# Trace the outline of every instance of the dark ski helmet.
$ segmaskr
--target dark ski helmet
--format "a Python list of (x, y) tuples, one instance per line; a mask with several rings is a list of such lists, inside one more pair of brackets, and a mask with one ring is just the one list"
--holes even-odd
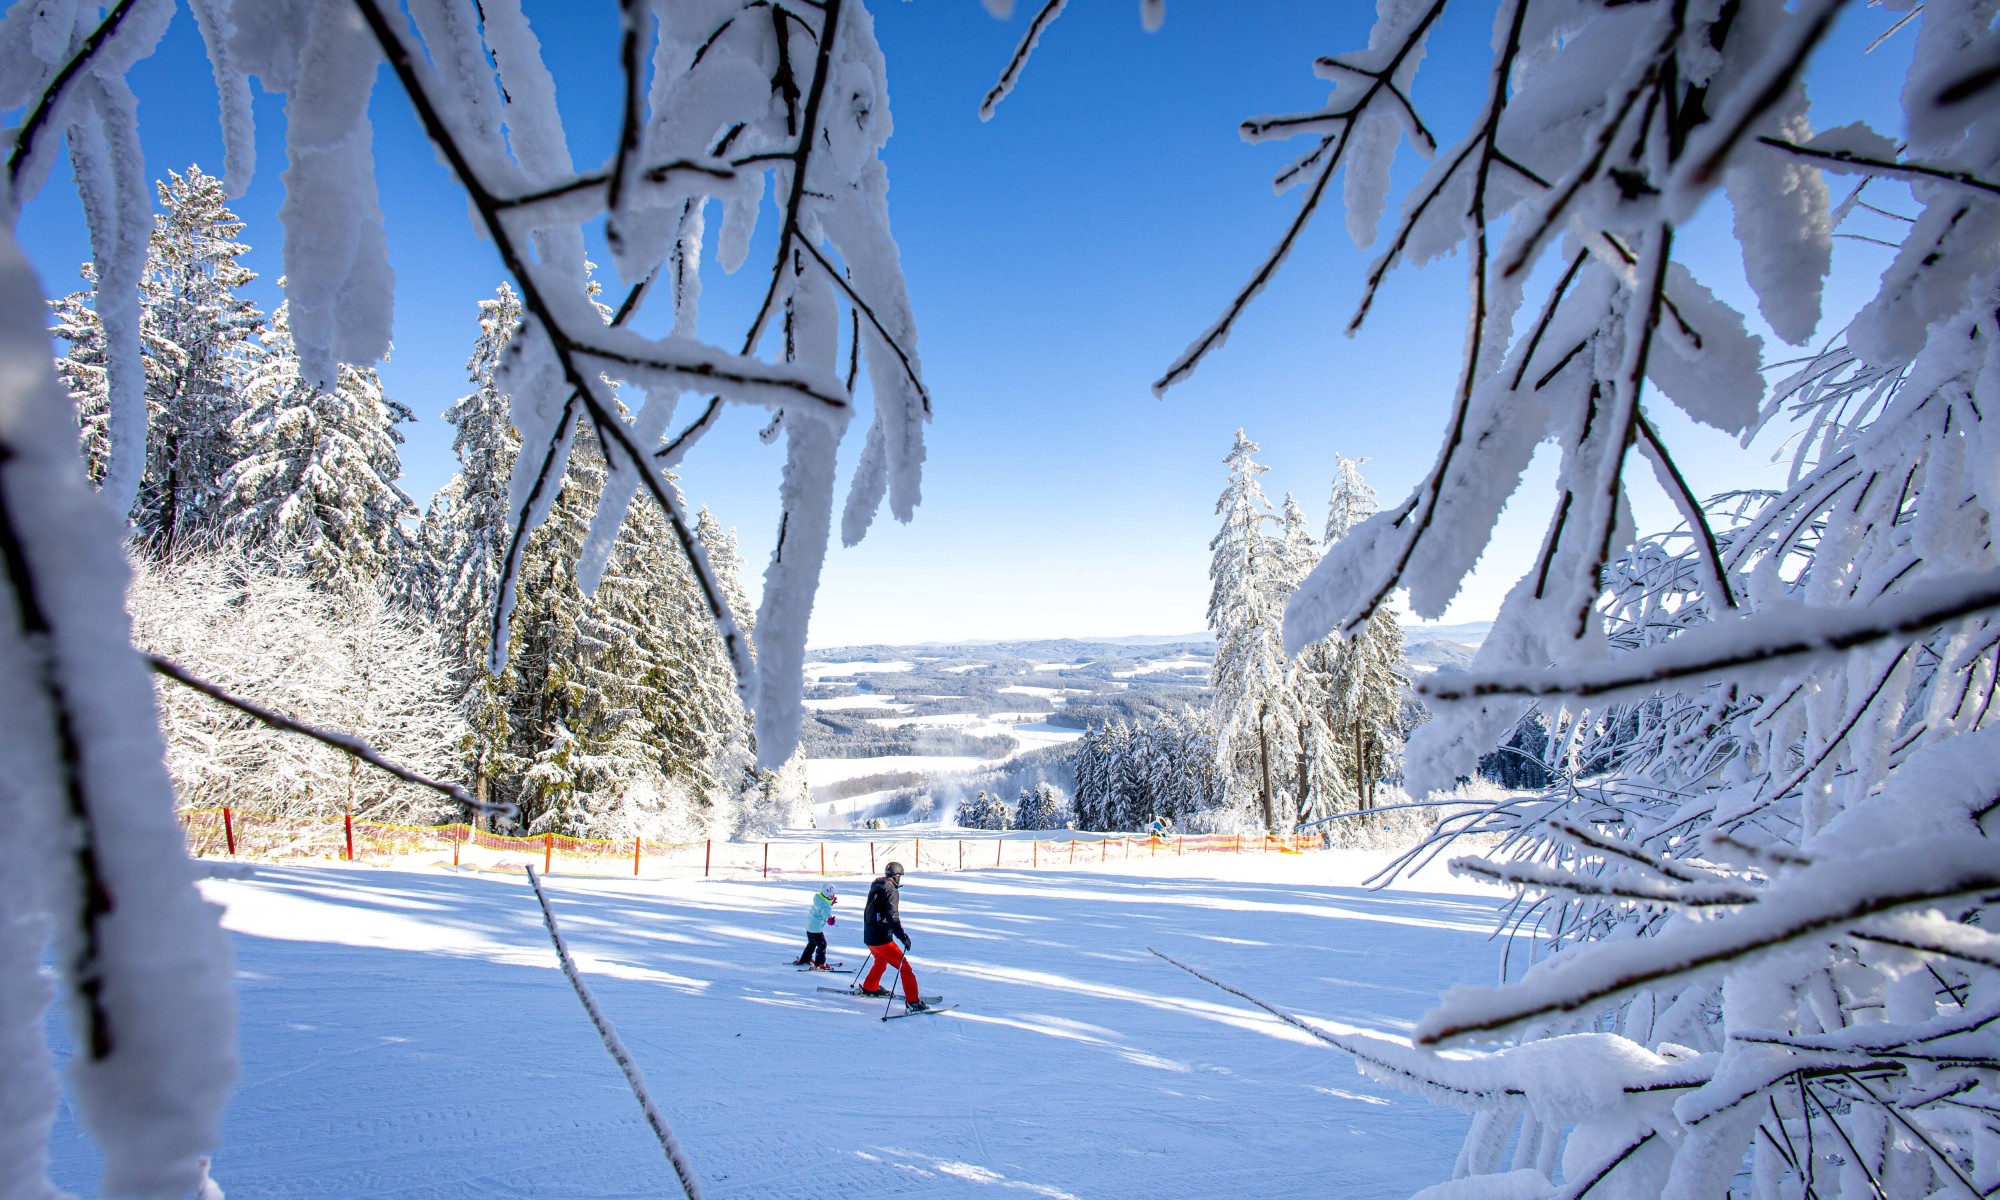
[(899, 879), (905, 873), (904, 868), (899, 862), (892, 861), (887, 864), (884, 872), (885, 876), (894, 879)]

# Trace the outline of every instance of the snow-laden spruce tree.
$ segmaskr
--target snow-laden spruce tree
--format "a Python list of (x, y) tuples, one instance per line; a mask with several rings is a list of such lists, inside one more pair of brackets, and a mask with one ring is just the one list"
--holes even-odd
[(1016, 803), (1013, 827), (1018, 830), (1034, 831), (1070, 828), (1076, 817), (1069, 798), (1054, 784), (1042, 781), (1031, 788), (1021, 788)]
[(294, 557), (316, 584), (332, 590), (371, 586), (393, 579), (406, 553), (401, 521), (416, 508), (397, 483), (401, 473), (396, 424), (414, 418), (406, 407), (385, 395), (375, 369), (341, 366), (332, 386), (318, 386), (302, 373), (286, 305), (280, 305), (263, 336), (264, 350), (244, 384), (243, 407), (233, 427), (234, 460), (220, 484), (220, 535), (240, 545), (269, 548), (282, 557)]
[(520, 447), (508, 415), (508, 401), (494, 382), (501, 358), (522, 317), (518, 294), (503, 282), (492, 298), (480, 302), (478, 332), (466, 368), (474, 388), (447, 408), (443, 418), (454, 427), (453, 449), (459, 469), (433, 498), (418, 532), (419, 551), (405, 566), (413, 573), (405, 588), (437, 614), (466, 726), (462, 751), (475, 796), (484, 802), (495, 773), (516, 773), (522, 764), (512, 753), (507, 722), (509, 674), (492, 670), (493, 615), (497, 606), (502, 565), (508, 549), (507, 482)]
[(1216, 640), (1210, 680), (1220, 766), (1232, 796), (1256, 810), (1267, 831), (1281, 828), (1279, 790), (1283, 788), (1288, 746), (1296, 731), (1293, 694), (1282, 636), (1283, 603), (1287, 594), (1281, 543), (1265, 528), (1276, 518), (1257, 478), (1269, 469), (1253, 459), (1259, 448), (1240, 428), (1225, 462), (1229, 469), (1228, 481), (1214, 508), (1223, 523), (1211, 542), (1211, 591), (1206, 621)]
[[(865, 366), (874, 411), (841, 514), (842, 539), (857, 542), (882, 504), (906, 521), (917, 503), (929, 400), (887, 213), (887, 176), (879, 155), (890, 129), (885, 68), (862, 0), (832, 0), (776, 11), (760, 0), (697, 0), (665, 10), (628, 2), (604, 61), (620, 63), (625, 98), (610, 161), (578, 167), (536, 35), (515, 0), (189, 0), (219, 85), (226, 153), (225, 193), (239, 196), (258, 165), (251, 81), (286, 98), (285, 288), (301, 383), (326, 393), (388, 352), (393, 292), (367, 113), (379, 74), (407, 98), (520, 294), (524, 328), (504, 384), (523, 443), (507, 499), (513, 537), (500, 579), (500, 608), (511, 607), (527, 536), (551, 511), (580, 425), (592, 425), (618, 483), (602, 493), (621, 513), (635, 486), (657, 504), (689, 562), (757, 727), (757, 751), (767, 764), (788, 760), (798, 737), (805, 631), (834, 517), (837, 454), (854, 414), (857, 376)], [(183, 858), (149, 681), (122, 614), (124, 521), (145, 468), (147, 411), (138, 301), (152, 219), (129, 69), (156, 46), (176, 10), (173, 0), (15, 0), (0, 19), (0, 110), (8, 114), (0, 200), (0, 676), (25, 684), (0, 691), (0, 775), (11, 837), (0, 877), (1, 1093), (9, 1102), (0, 1178), (46, 1191), (41, 1148), (57, 1096), (42, 1027), (45, 935), (81, 1049), (71, 1069), (79, 1114), (104, 1149), (106, 1194), (179, 1197), (193, 1190), (233, 1073), (226, 952)], [(766, 408), (785, 447), (779, 540), (762, 592), (755, 662), (664, 476), (714, 430), (727, 403)], [(77, 448), (76, 414), (50, 367), (42, 298), (12, 231), (66, 147), (91, 239), (108, 400), (102, 497), (93, 497)], [(768, 183), (779, 223), (765, 296), (750, 324), (719, 344), (696, 320), (704, 244), (726, 270), (744, 262)], [(628, 291), (609, 327), (592, 307), (583, 230), (602, 220)], [(650, 295), (673, 305), (673, 332), (647, 337), (630, 326)], [(618, 412), (613, 381), (647, 393), (629, 420)], [(669, 436), (666, 428), (684, 394), (700, 410)], [(723, 215), (715, 237), (706, 237), (711, 200)]]
[[(1328, 657), (1324, 689), (1325, 719), (1334, 757), (1358, 808), (1375, 808), (1378, 786), (1400, 770), (1404, 738), (1403, 704), (1409, 680), (1403, 675), (1404, 641), (1399, 617), (1389, 605), (1381, 605), (1360, 629), (1315, 643)], [(1378, 510), (1375, 492), (1358, 470), (1364, 461), (1335, 455), (1336, 469), (1323, 543), (1330, 549)]]
[(1236, 827), (1243, 818), (1242, 810), (1230, 810), (1213, 724), (1207, 712), (1186, 708), (1146, 722), (1115, 721), (1088, 729), (1078, 743), (1075, 762), (1076, 792), (1070, 807), (1077, 827), (1092, 830), (1136, 830), (1148, 827), (1155, 817), (1167, 817), (1184, 827)]
[[(1223, 343), (1343, 174), (1349, 232), (1374, 240), (1402, 140), (1433, 162), (1410, 186), (1353, 325), (1397, 266), (1461, 253), (1471, 298), (1462, 365), (1437, 459), (1410, 494), (1339, 540), (1288, 604), (1287, 645), (1361, 631), (1401, 588), (1419, 616), (1440, 616), (1477, 559), (1538, 444), (1553, 443), (1560, 465), (1546, 533), (1468, 674), (1440, 672), (1421, 688), (1438, 717), (1407, 748), (1412, 791), (1446, 786), (1514, 728), (1526, 699), (1547, 700), (1568, 748), (1602, 735), (1617, 767), (1529, 802), (1510, 799), (1453, 826), (1507, 833), (1501, 852), (1461, 866), (1523, 889), (1512, 914), (1542, 960), (1501, 986), (1457, 988), (1403, 1039), (1326, 1033), (1376, 1076), (1477, 1114), (1450, 1180), (1424, 1197), (1987, 1196), (2000, 1186), (2000, 1056), (1990, 1030), (2000, 970), (1989, 905), (2000, 892), (2000, 746), (1990, 725), (2000, 584), (1991, 532), (1996, 457), (1983, 424), (2000, 358), (2000, 37), (1990, 3), (1844, 5), (1835, 0), (1509, 0), (1482, 7), (1384, 0), (1367, 47), (1314, 62), (1335, 90), (1323, 109), (1245, 122), (1247, 138), (1307, 137), (1305, 152), (1278, 179), (1304, 195), (1296, 217), (1252, 281), (1158, 383), (1168, 388)], [(1701, 206), (1726, 199), (1759, 313), (1778, 338), (1801, 344), (1817, 333), (1834, 226), (1860, 193), (1832, 208), (1825, 171), (1907, 191), (1904, 232), (1871, 300), (1767, 402), (1759, 338), (1676, 257), (1680, 230)], [(1738, 512), (1716, 512), (1691, 494), (1653, 411), (1661, 403), (1735, 435), (1797, 416), (1806, 433), (1791, 486)], [(1816, 130), (1803, 81), (1837, 19), (1913, 43), (1900, 111), (1869, 125)], [(1484, 101), (1456, 133), (1425, 118), (1417, 69), (1448, 11), (1493, 36)], [(1645, 545), (1629, 516), (1627, 469), (1648, 471), (1684, 523), (1673, 555)]]
[[(242, 408), (242, 394), (256, 357), (263, 316), (240, 291), (256, 276), (237, 261), (249, 248), (237, 240), (243, 224), (227, 206), (220, 181), (191, 166), (185, 174), (172, 171), (156, 185), (160, 205), (140, 286), (140, 324), (148, 419), (145, 460), (131, 517), (138, 538), (156, 554), (169, 555), (184, 542), (211, 539), (219, 522), (222, 479), (234, 460), (232, 425)], [(103, 325), (93, 306), (95, 288), (54, 301), (56, 336), (69, 344), (57, 367), (77, 406), (84, 458), (93, 480), (101, 480), (109, 464), (109, 389)], [(83, 277), (94, 282), (95, 270), (86, 263)]]
[(1001, 796), (980, 789), (975, 796), (962, 800), (956, 809), (955, 822), (961, 828), (981, 830), (1003, 830), (1013, 827), (1015, 811)]

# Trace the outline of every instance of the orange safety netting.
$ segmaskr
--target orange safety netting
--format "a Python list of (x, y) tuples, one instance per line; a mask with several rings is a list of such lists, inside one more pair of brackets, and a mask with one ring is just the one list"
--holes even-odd
[(557, 834), (503, 835), (461, 824), (406, 826), (345, 817), (305, 818), (219, 808), (183, 810), (178, 814), (191, 855), (278, 860), (315, 859), (458, 866), (479, 869), (516, 869), (525, 862), (561, 874), (655, 878), (717, 878), (876, 875), (893, 860), (914, 873), (994, 869), (1058, 869), (1206, 853), (1298, 853), (1321, 845), (1317, 836), (1217, 834), (1154, 836), (1120, 834), (1074, 835), (1061, 839), (995, 838), (908, 838), (874, 841), (781, 839), (759, 842), (702, 841), (676, 843), (576, 838)]

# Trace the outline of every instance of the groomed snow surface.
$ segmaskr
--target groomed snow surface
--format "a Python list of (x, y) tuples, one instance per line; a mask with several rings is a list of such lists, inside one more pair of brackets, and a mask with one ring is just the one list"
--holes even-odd
[[(1439, 874), (1375, 893), (1357, 886), (1383, 857), (1330, 852), (1130, 862), (1086, 870), (909, 875), (903, 895), (921, 986), (964, 1006), (954, 1013), (882, 1023), (882, 1003), (817, 992), (842, 977), (792, 971), (815, 881), (670, 883), (552, 877), (546, 884), (578, 965), (641, 1067), (710, 1197), (1399, 1197), (1448, 1177), (1468, 1119), (1367, 1082), (1343, 1056), (1145, 953), (1148, 944), (1308, 1018), (1404, 1033), (1446, 986), (1494, 978), (1490, 896)], [(243, 1070), (213, 1171), (234, 1197), (606, 1197), (678, 1195), (670, 1168), (561, 973), (525, 880), (509, 876), (328, 867), (257, 867), (251, 876), (205, 880), (204, 892), (223, 907), (238, 959)], [(95, 1195), (96, 1155), (66, 1107), (54, 1140), (56, 1182)], [(856, 965), (865, 880), (843, 879), (832, 956)]]

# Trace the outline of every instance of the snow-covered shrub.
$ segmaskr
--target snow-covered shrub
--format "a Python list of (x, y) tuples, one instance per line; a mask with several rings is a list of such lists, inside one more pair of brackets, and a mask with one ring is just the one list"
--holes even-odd
[(736, 808), (733, 820), (733, 836), (740, 840), (768, 837), (785, 829), (804, 827), (809, 821), (811, 798), (803, 758), (795, 757), (776, 771), (753, 769), (747, 757), (740, 760), (737, 770), (742, 782), (736, 793)]
[[(450, 777), (462, 729), (436, 628), (429, 620), (388, 600), (374, 587), (335, 594), (315, 588), (302, 570), (279, 570), (265, 558), (234, 549), (185, 552), (164, 563), (136, 557), (130, 594), (135, 643), (244, 698), (314, 725), (359, 735), (391, 758), (436, 777)], [(346, 812), (389, 822), (429, 822), (454, 813), (439, 794), (357, 766), (352, 758), (314, 741), (271, 729), (178, 684), (161, 678), (157, 686), (168, 764), (181, 807), (230, 807), (304, 822)]]

